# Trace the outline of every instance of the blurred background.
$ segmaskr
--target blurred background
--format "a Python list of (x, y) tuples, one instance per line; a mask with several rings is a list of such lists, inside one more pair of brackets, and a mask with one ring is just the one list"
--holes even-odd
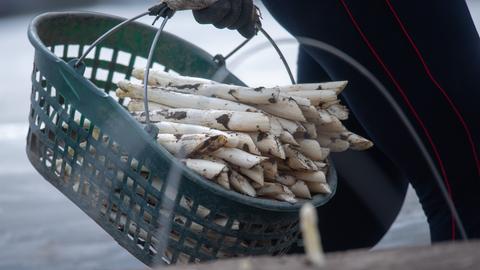
[[(33, 58), (33, 50), (27, 39), (27, 26), (35, 15), (45, 11), (62, 10), (84, 10), (108, 13), (126, 17), (131, 17), (144, 11), (157, 1), (148, 0), (0, 0), (0, 158), (0, 269), (142, 269), (146, 267), (124, 250), (106, 233), (78, 208), (38, 175), (30, 165), (24, 152), (29, 106), (30, 80)], [(249, 85), (268, 85), (289, 84), (288, 77), (274, 51), (265, 45), (265, 40), (259, 37), (232, 58), (228, 64), (229, 69)], [(235, 32), (218, 30), (208, 26), (196, 25), (190, 12), (179, 12), (167, 26), (166, 30), (194, 43), (212, 54), (220, 53), (225, 54), (242, 41), (242, 37)], [(409, 245), (429, 245), (428, 227), (424, 216), (414, 192), (410, 189), (402, 211), (389, 232), (374, 249), (378, 249)], [(273, 19), (262, 6), (265, 27), (279, 43), (294, 71), (295, 69), (297, 45), (292, 39)], [(480, 28), (480, 1), (474, 0), (468, 2), (478, 30)], [(145, 18), (144, 23), (151, 23), (152, 18)]]

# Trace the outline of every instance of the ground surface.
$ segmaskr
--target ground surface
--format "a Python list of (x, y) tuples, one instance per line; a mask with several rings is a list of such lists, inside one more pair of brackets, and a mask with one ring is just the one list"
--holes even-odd
[(278, 258), (263, 257), (261, 258), (247, 258), (209, 263), (201, 265), (183, 266), (175, 266), (167, 269), (198, 270), (220, 269), (227, 270), (286, 270), (299, 269), (308, 270), (312, 269), (347, 270), (385, 270), (383, 269), (396, 270), (412, 269), (421, 270), (477, 270), (480, 266), (480, 259), (478, 256), (478, 250), (480, 245), (477, 241), (476, 243), (458, 244), (451, 244), (428, 247), (413, 247), (373, 252), (363, 251), (357, 251), (342, 253), (336, 253), (327, 255), (325, 268), (318, 268), (308, 263), (304, 256), (294, 256)]
[[(119, 269), (140, 269), (144, 266), (125, 251), (80, 210), (39, 176), (30, 166), (24, 153), (30, 83), (29, 78), (32, 65), (33, 51), (26, 37), (27, 25), (33, 15), (0, 19), (0, 81), (2, 85), (0, 91), (0, 186), (0, 269)], [(390, 231), (375, 249), (397, 246), (428, 244), (428, 231), (423, 214), (419, 207), (414, 193), (410, 192), (402, 212)], [(233, 32), (213, 30), (211, 27), (195, 25), (189, 13), (179, 14), (166, 29), (193, 42), (212, 53), (226, 53), (243, 40)], [(288, 77), (281, 67), (279, 60), (271, 50), (262, 50), (257, 56), (245, 60), (243, 55), (239, 55), (230, 62), (230, 69), (250, 85), (269, 84), (288, 84)], [(92, 6), (84, 9), (111, 13), (130, 17), (149, 5), (146, 1), (133, 6), (115, 5)], [(276, 39), (289, 38), (288, 34), (278, 27), (269, 16), (265, 15), (265, 26)], [(287, 44), (282, 46), (290, 63), (294, 66), (296, 58), (296, 45)], [(479, 23), (480, 20), (480, 2), (471, 2), (472, 12)], [(261, 39), (255, 43), (263, 43)]]

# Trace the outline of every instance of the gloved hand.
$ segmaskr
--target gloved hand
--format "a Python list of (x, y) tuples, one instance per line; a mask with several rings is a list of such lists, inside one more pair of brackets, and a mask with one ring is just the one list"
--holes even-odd
[(219, 0), (207, 8), (192, 11), (197, 22), (201, 24), (212, 24), (216, 27), (221, 29), (226, 28), (236, 30), (243, 36), (247, 38), (251, 38), (257, 33), (256, 24), (261, 22), (259, 20), (259, 15), (257, 12), (257, 7), (253, 4), (253, 0)]

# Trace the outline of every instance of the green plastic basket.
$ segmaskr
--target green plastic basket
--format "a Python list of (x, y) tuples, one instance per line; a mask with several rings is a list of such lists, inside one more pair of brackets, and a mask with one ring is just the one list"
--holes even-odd
[[(98, 46), (90, 58), (85, 59), (86, 71), (82, 74), (67, 62), (78, 57), (98, 37), (125, 19), (101, 14), (83, 13), (48, 13), (35, 18), (29, 28), (29, 38), (35, 49), (34, 68), (32, 78), (31, 110), (29, 117), (30, 127), (27, 140), (27, 154), (34, 167), (52, 184), (91, 217), (121, 245), (145, 264), (152, 265), (161, 259), (167, 263), (174, 263), (181, 259), (196, 262), (225, 257), (284, 254), (299, 239), (298, 213), (302, 203), (293, 204), (249, 197), (222, 188), (188, 170), (153, 140), (122, 106), (123, 101), (115, 98), (116, 81), (130, 78), (134, 66), (143, 66), (156, 29), (139, 23), (129, 24)], [(223, 82), (242, 85), (241, 81), (217, 64), (208, 53), (171, 34), (163, 33), (156, 51), (153, 66), (184, 75), (211, 78), (220, 68), (227, 72)], [(172, 196), (165, 181), (173, 166), (180, 168), (181, 179), (177, 196)], [(311, 202), (318, 208), (332, 197), (333, 192), (330, 196), (316, 195)], [(336, 190), (337, 182), (335, 171), (332, 166), (327, 177), (332, 190)], [(162, 236), (168, 241), (168, 252), (159, 255), (158, 244)], [(167, 221), (170, 228), (161, 236), (162, 220)], [(220, 217), (228, 220), (224, 226), (218, 225), (212, 221)], [(168, 204), (173, 205), (173, 212), (161, 207)], [(150, 170), (148, 174), (139, 173), (141, 168)]]

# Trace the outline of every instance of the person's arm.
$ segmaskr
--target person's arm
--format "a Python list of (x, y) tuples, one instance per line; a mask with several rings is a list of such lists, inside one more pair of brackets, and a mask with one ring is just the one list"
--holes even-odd
[(201, 24), (212, 24), (218, 28), (227, 28), (233, 30), (237, 30), (244, 37), (249, 38), (253, 36), (257, 33), (256, 24), (259, 23), (259, 15), (256, 7), (253, 3), (253, 0), (163, 0), (171, 9), (180, 10), (189, 9), (193, 10), (193, 14), (197, 22)]

